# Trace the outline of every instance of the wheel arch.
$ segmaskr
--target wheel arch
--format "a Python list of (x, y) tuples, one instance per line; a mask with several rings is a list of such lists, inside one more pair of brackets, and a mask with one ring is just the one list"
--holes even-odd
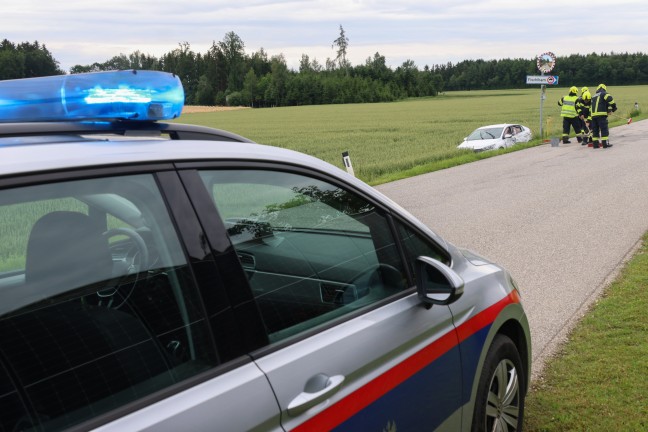
[(497, 335), (501, 334), (507, 336), (515, 345), (520, 355), (524, 370), (524, 391), (528, 392), (530, 382), (531, 362), (531, 344), (530, 333), (524, 330), (529, 328), (527, 318), (522, 309), (521, 304), (517, 303), (508, 306), (502, 311), (492, 324), (486, 337), (472, 382), (469, 402), (464, 406), (463, 413), (462, 430), (467, 431), (471, 431), (472, 420), (475, 404), (475, 400), (483, 367), (487, 353)]
[(510, 338), (516, 346), (523, 364), (525, 375), (525, 391), (528, 390), (530, 379), (531, 366), (530, 345), (527, 337), (519, 321), (513, 319), (509, 319), (498, 329), (493, 338), (498, 334), (504, 335)]

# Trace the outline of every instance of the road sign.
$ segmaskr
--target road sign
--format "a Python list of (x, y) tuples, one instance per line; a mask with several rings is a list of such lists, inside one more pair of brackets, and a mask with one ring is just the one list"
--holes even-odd
[(545, 74), (551, 72), (555, 66), (556, 60), (556, 55), (551, 52), (545, 52), (547, 53), (540, 54), (537, 58), (537, 66), (539, 71)]
[(530, 84), (551, 85), (557, 85), (559, 80), (559, 76), (548, 75), (546, 76), (526, 76), (526, 84)]

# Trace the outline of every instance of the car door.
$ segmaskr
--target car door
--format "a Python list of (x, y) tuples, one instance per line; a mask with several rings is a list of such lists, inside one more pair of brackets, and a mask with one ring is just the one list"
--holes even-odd
[(516, 143), (515, 133), (516, 135), (515, 129), (511, 126), (504, 128), (501, 139), (503, 142), (503, 148), (507, 148), (510, 147)]
[[(281, 423), (286, 430), (413, 430), (441, 428), (456, 429), (460, 427), (461, 399), (461, 362), (451, 314), (447, 306), (422, 307), (412, 286), (410, 272), (389, 211), (379, 203), (334, 180), (315, 173), (278, 166), (267, 169), (230, 164), (226, 167), (205, 168), (196, 171), (216, 207), (199, 211), (202, 225), (218, 222), (225, 225), (250, 285), (262, 318), (268, 343), (250, 354), (270, 382), (281, 409)], [(204, 199), (204, 192), (196, 191), (195, 172), (184, 172), (184, 177), (194, 201)]]
[[(0, 212), (3, 216), (3, 240), (0, 251), (0, 430), (170, 430), (281, 430), (278, 406), (265, 376), (246, 353), (223, 287), (233, 280), (218, 272), (218, 264), (203, 241), (204, 237), (174, 171), (154, 175), (143, 168), (130, 167), (128, 175), (117, 169), (94, 169), (88, 178), (59, 172), (51, 176), (4, 178), (0, 184)], [(255, 415), (231, 415), (243, 404)]]

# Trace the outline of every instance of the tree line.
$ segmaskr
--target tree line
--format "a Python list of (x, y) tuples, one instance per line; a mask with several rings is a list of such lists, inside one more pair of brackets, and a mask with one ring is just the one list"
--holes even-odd
[(0, 80), (26, 78), (64, 74), (65, 72), (59, 68), (59, 64), (48, 50), (45, 45), (41, 45), (37, 41), (33, 43), (26, 42), (15, 44), (4, 38), (0, 43)]
[[(526, 75), (538, 75), (535, 59), (467, 60), (455, 64), (433, 65), (420, 68), (410, 59), (394, 69), (388, 66), (385, 57), (377, 52), (362, 64), (354, 66), (346, 59), (350, 41), (340, 25), (340, 36), (331, 43), (337, 54), (335, 58), (327, 58), (323, 64), (303, 53), (297, 70), (290, 69), (283, 55), (268, 56), (263, 48), (246, 55), (244, 42), (233, 32), (228, 32), (221, 41), (216, 42), (204, 53), (197, 53), (185, 42), (159, 58), (137, 51), (130, 54), (119, 54), (104, 62), (73, 66), (68, 73), (131, 69), (146, 69), (170, 72), (179, 76), (185, 89), (186, 103), (193, 105), (221, 105), (261, 107), (394, 101), (410, 97), (434, 96), (445, 90), (511, 89), (525, 87)], [(600, 54), (592, 53), (585, 55), (573, 55), (557, 58), (556, 67), (550, 74), (558, 75), (561, 86), (582, 85), (594, 86), (601, 82), (611, 85), (648, 84), (648, 55), (641, 53), (622, 53)], [(15, 44), (5, 39), (0, 44), (0, 79), (10, 79), (65, 74), (44, 44), (26, 42)]]
[[(549, 74), (559, 76), (559, 87), (584, 86), (595, 86), (602, 82), (608, 85), (633, 85), (648, 84), (648, 55), (643, 53), (613, 53), (607, 54), (601, 54), (593, 53), (584, 55), (576, 54), (556, 58), (556, 67)], [(434, 66), (434, 72), (439, 73), (446, 84), (445, 89), (450, 90), (472, 90), (520, 88), (524, 86), (526, 75), (540, 75), (536, 65), (535, 59), (525, 59), (484, 60), (471, 60), (439, 66)]]

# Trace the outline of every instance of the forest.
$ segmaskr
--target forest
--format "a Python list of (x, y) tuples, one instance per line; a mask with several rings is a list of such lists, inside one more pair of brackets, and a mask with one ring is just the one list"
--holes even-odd
[[(414, 60), (408, 60), (395, 68), (388, 66), (386, 57), (377, 52), (363, 63), (353, 66), (347, 59), (349, 41), (340, 25), (340, 35), (331, 43), (337, 55), (322, 62), (305, 54), (300, 59), (298, 70), (290, 69), (283, 55), (268, 56), (263, 48), (248, 54), (242, 39), (234, 32), (227, 33), (221, 41), (214, 41), (209, 49), (203, 53), (193, 51), (189, 43), (183, 42), (159, 58), (136, 50), (129, 54), (119, 54), (105, 61), (86, 65), (76, 65), (68, 71), (61, 70), (58, 62), (44, 44), (37, 41), (16, 43), (5, 39), (0, 42), (0, 80), (125, 69), (149, 69), (170, 72), (179, 76), (185, 89), (186, 105), (208, 105), (264, 107), (377, 102), (395, 101), (411, 97), (435, 96), (440, 92), (456, 90), (485, 90), (509, 89), (525, 87), (526, 75), (539, 75), (535, 59), (466, 60), (459, 62), (419, 67)], [(648, 84), (648, 55), (643, 53), (613, 53), (574, 54), (557, 58), (552, 75), (557, 75), (561, 86), (595, 86), (601, 82), (611, 85), (627, 85)]]

